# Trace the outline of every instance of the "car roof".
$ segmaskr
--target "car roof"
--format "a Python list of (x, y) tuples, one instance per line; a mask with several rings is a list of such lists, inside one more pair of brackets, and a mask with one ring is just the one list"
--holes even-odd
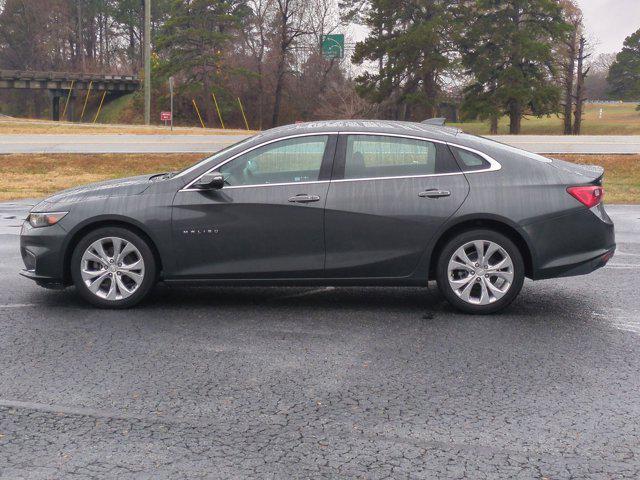
[(356, 132), (361, 133), (383, 133), (421, 137), (444, 141), (451, 140), (462, 131), (452, 127), (442, 126), (411, 122), (382, 120), (326, 120), (291, 124), (270, 129), (265, 131), (259, 136), (263, 139), (273, 139), (291, 135), (310, 133)]

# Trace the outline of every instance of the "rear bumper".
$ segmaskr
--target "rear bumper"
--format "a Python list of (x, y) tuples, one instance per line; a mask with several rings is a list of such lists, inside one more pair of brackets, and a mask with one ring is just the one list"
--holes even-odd
[(605, 265), (612, 257), (616, 249), (614, 225), (601, 204), (589, 210), (585, 208), (576, 210), (570, 213), (556, 218), (535, 223), (524, 227), (533, 245), (535, 252), (533, 275), (533, 280), (581, 275), (587, 274)]
[(593, 257), (583, 261), (576, 261), (573, 259), (561, 265), (554, 267), (550, 267), (539, 270), (535, 278), (537, 280), (551, 278), (575, 276), (588, 274), (606, 265), (607, 262), (613, 257), (616, 247), (614, 246), (603, 253), (599, 252)]

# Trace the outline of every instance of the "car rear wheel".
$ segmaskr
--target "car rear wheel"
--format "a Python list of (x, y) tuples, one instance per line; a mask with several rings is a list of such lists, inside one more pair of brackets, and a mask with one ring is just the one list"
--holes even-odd
[(135, 305), (144, 299), (156, 282), (156, 263), (152, 252), (146, 241), (131, 231), (118, 227), (106, 227), (95, 230), (84, 237), (77, 245), (72, 256), (71, 265), (72, 278), (79, 294), (91, 304), (104, 308), (127, 308)]
[(471, 230), (458, 235), (449, 241), (442, 250), (437, 263), (437, 283), (442, 293), (453, 306), (462, 311), (474, 314), (487, 314), (497, 312), (510, 304), (521, 290), (524, 280), (524, 264), (522, 255), (516, 245), (506, 236), (491, 230)]

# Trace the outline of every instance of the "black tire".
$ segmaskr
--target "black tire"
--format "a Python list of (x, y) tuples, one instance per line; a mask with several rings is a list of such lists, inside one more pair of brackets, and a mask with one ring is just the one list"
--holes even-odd
[[(102, 227), (89, 233), (79, 241), (72, 255), (70, 269), (72, 278), (77, 291), (84, 300), (97, 307), (111, 309), (120, 309), (132, 307), (139, 303), (146, 297), (157, 282), (157, 271), (156, 260), (150, 247), (146, 241), (138, 235), (125, 228), (119, 227)], [(117, 237), (131, 243), (139, 252), (144, 263), (144, 270), (142, 280), (134, 291), (128, 297), (111, 300), (101, 297), (91, 291), (83, 279), (81, 269), (82, 258), (86, 250), (96, 241), (110, 237)], [(111, 280), (109, 278), (106, 285), (110, 285)]]
[[(452, 306), (463, 312), (473, 314), (489, 314), (497, 312), (505, 308), (514, 300), (521, 290), (524, 282), (525, 270), (522, 254), (516, 245), (507, 237), (495, 231), (486, 229), (464, 231), (448, 241), (439, 254), (436, 269), (436, 279), (441, 292)], [(461, 247), (470, 242), (481, 240), (493, 242), (505, 250), (511, 259), (513, 266), (513, 279), (504, 296), (484, 305), (471, 303), (462, 299), (454, 290), (449, 281), (448, 264), (455, 252)], [(477, 282), (481, 283), (484, 281), (481, 277)]]

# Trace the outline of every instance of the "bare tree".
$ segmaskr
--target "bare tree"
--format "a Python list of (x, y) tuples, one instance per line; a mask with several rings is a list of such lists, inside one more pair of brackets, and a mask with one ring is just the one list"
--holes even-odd
[(241, 36), (252, 60), (252, 66), (256, 72), (256, 78), (257, 86), (256, 90), (258, 113), (258, 128), (262, 130), (264, 113), (265, 91), (265, 82), (264, 75), (265, 57), (268, 47), (269, 24), (273, 22), (273, 10), (274, 0), (251, 0), (247, 3), (252, 12), (251, 16), (248, 23), (248, 28), (241, 31)]
[(592, 55), (585, 52), (585, 47), (587, 44), (587, 39), (582, 35), (579, 40), (579, 44), (577, 58), (577, 68), (576, 87), (574, 116), (573, 135), (580, 135), (584, 102), (586, 98), (584, 84), (585, 84), (585, 80), (591, 67), (589, 66), (585, 67), (584, 61)]
[(562, 0), (561, 3), (565, 20), (571, 27), (571, 31), (567, 34), (558, 52), (561, 59), (563, 72), (563, 116), (564, 134), (570, 136), (573, 132), (572, 118), (575, 82), (577, 53), (579, 46), (579, 38), (583, 29), (583, 16), (582, 12), (574, 0)]
[(606, 54), (598, 54), (590, 63), (591, 69), (588, 76), (585, 79), (584, 87), (588, 98), (594, 100), (602, 100), (608, 98), (608, 92), (609, 86), (607, 80), (607, 76), (610, 68), (615, 59), (615, 54), (611, 53)]
[(274, 103), (271, 123), (273, 127), (279, 123), (285, 77), (289, 72), (290, 55), (297, 39), (309, 32), (309, 28), (307, 24), (307, 17), (305, 14), (306, 2), (303, 0), (275, 0), (276, 6), (275, 28), (274, 29), (276, 61)]
[(321, 96), (319, 106), (314, 113), (318, 118), (335, 119), (347, 119), (375, 117), (377, 112), (377, 106), (370, 103), (357, 94), (352, 81), (341, 83), (332, 83)]

